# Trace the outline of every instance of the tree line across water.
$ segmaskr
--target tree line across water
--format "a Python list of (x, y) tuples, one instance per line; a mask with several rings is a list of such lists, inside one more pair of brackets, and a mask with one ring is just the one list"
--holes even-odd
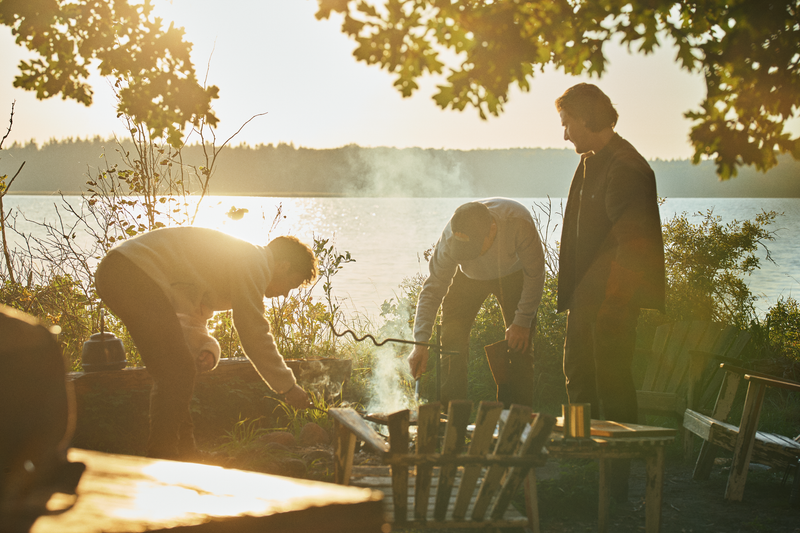
[[(568, 149), (527, 148), (459, 150), (346, 146), (329, 149), (304, 148), (282, 143), (251, 146), (243, 144), (226, 148), (219, 152), (210, 193), (222, 195), (328, 196), (362, 196), (473, 197), (496, 196), (523, 197), (566, 197), (578, 155)], [(118, 144), (114, 139), (71, 139), (49, 142), (40, 146), (33, 142), (13, 144), (0, 152), (0, 173), (11, 175), (25, 161), (25, 171), (13, 189), (14, 194), (37, 194), (53, 192), (76, 193), (84, 189), (88, 177), (122, 163), (121, 151), (131, 151), (133, 147), (128, 141)], [(649, 162), (656, 173), (660, 195), (664, 197), (800, 197), (800, 162), (783, 155), (778, 165), (765, 173), (744, 167), (735, 180), (720, 181), (710, 160), (694, 166), (690, 160), (654, 160)], [(201, 160), (202, 146), (188, 145), (182, 151), (183, 161)]]

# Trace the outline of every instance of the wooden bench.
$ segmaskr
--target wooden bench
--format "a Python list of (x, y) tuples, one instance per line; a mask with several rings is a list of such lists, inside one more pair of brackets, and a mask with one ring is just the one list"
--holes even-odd
[[(540, 413), (531, 420), (531, 408), (513, 405), (504, 424), (497, 425), (504, 405), (499, 402), (483, 402), (479, 405), (469, 447), (465, 446), (472, 405), (470, 401), (451, 401), (449, 406), (446, 423), (440, 438), (440, 418), (441, 404), (437, 402), (420, 406), (417, 419), (417, 433), (414, 453), (410, 453), (409, 410), (403, 410), (388, 416), (389, 438), (388, 443), (352, 409), (330, 409), (329, 413), (335, 421), (336, 444), (335, 477), (337, 483), (367, 486), (384, 490), (387, 520), (402, 527), (446, 528), (461, 527), (527, 527), (539, 531), (536, 503), (527, 499), (528, 519), (510, 506), (511, 499), (532, 468), (545, 463), (546, 455), (543, 445), (548, 439), (555, 422), (553, 417)], [(353, 457), (356, 441), (361, 441), (379, 456), (381, 465), (372, 467), (353, 467)]]
[(750, 334), (733, 327), (705, 321), (683, 321), (661, 325), (657, 328), (653, 340), (649, 362), (641, 388), (636, 392), (641, 422), (645, 422), (647, 414), (665, 416), (675, 419), (688, 458), (692, 450), (692, 443), (688, 435), (684, 435), (681, 421), (687, 408), (697, 410), (702, 406), (710, 404), (722, 378), (721, 373), (717, 372), (720, 363), (737, 361), (750, 338)]
[(46, 502), (48, 511), (24, 529), (11, 529), (33, 533), (63, 533), (155, 531), (177, 530), (228, 533), (259, 531), (334, 533), (369, 532), (378, 533), (384, 531), (383, 509), (380, 493), (372, 490), (197, 464), (104, 453), (72, 448), (68, 455), (70, 460), (85, 463), (86, 468), (74, 495), (55, 493)]
[[(725, 373), (713, 412), (709, 416), (687, 408), (683, 423), (685, 428), (704, 440), (694, 471), (694, 479), (708, 479), (716, 456), (720, 449), (725, 449), (733, 452), (733, 459), (724, 498), (729, 501), (742, 501), (750, 461), (785, 470), (794, 465), (794, 482), (796, 489), (800, 490), (800, 473), (797, 466), (800, 461), (800, 442), (784, 436), (757, 431), (761, 409), (767, 387), (777, 387), (800, 393), (800, 383), (782, 379), (728, 364), (720, 364)], [(739, 427), (728, 422), (738, 387), (743, 382), (749, 383)]]

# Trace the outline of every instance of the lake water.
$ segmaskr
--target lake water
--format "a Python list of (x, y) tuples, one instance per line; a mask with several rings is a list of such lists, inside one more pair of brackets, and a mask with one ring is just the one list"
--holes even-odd
[[(399, 293), (398, 286), (405, 277), (428, 272), (422, 253), (434, 245), (454, 209), (469, 198), (283, 198), (261, 197), (213, 197), (205, 199), (197, 225), (216, 228), (255, 243), (263, 243), (280, 234), (292, 234), (308, 242), (315, 236), (330, 239), (339, 252), (349, 251), (356, 262), (346, 265), (333, 279), (334, 294), (348, 313), (374, 317), (378, 315), (381, 303)], [(796, 296), (800, 291), (800, 199), (678, 198), (667, 200), (661, 208), (662, 220), (683, 212), (691, 214), (712, 208), (725, 221), (749, 219), (762, 210), (783, 213), (773, 227), (777, 232), (776, 240), (767, 244), (776, 265), (762, 260), (761, 269), (748, 279), (752, 291), (760, 297), (758, 308), (762, 313), (781, 296)], [(5, 196), (5, 210), (14, 209), (33, 221), (54, 220), (56, 203), (62, 203), (59, 196)], [(553, 215), (548, 240), (553, 243), (560, 238), (562, 199), (551, 199)], [(521, 203), (532, 208), (544, 223), (542, 206), (548, 205), (548, 199), (518, 198)], [(231, 220), (225, 213), (233, 206), (249, 210), (241, 220)], [(280, 205), (281, 217), (274, 230), (269, 232)], [(38, 230), (18, 219), (20, 229)], [(66, 197), (70, 203), (80, 203), (80, 197)]]

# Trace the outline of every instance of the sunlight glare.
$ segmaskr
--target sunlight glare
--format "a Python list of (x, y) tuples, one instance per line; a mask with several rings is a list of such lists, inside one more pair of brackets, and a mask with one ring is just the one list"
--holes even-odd
[[(213, 516), (217, 517), (251, 515), (296, 510), (317, 504), (324, 505), (324, 497), (330, 497), (330, 491), (323, 485), (298, 480), (198, 464), (166, 461), (160, 461), (142, 468), (142, 473), (150, 479), (136, 483), (131, 491), (135, 504), (127, 508), (115, 509), (114, 514), (120, 518), (131, 519), (144, 519), (173, 524), (184, 523), (187, 519)], [(346, 498), (347, 494), (337, 494), (337, 501)], [(352, 501), (358, 501), (356, 494), (351, 493)]]

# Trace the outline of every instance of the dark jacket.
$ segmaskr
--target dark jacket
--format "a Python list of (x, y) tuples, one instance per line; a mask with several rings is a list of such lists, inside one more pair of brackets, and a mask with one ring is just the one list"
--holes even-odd
[(609, 143), (595, 154), (583, 154), (572, 181), (564, 216), (560, 246), (558, 292), (558, 312), (564, 311), (573, 307), (575, 294), (580, 293), (580, 301), (599, 308), (604, 302), (641, 308), (665, 309), (665, 275), (663, 242), (654, 173), (646, 161), (631, 144), (615, 134)]

